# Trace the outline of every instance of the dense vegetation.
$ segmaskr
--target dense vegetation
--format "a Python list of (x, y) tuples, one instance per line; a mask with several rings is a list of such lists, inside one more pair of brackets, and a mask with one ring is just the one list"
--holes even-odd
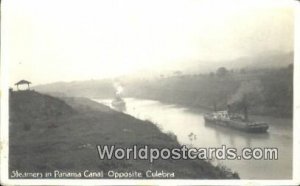
[(137, 80), (126, 84), (126, 95), (129, 96), (144, 98), (155, 99), (163, 101), (197, 107), (202, 107), (213, 110), (221, 110), (230, 105), (237, 111), (242, 111), (242, 107), (246, 105), (250, 113), (257, 114), (280, 116), (292, 116), (293, 98), (293, 66), (291, 65), (282, 68), (264, 69), (250, 69), (230, 70), (230, 71), (223, 67), (218, 68), (216, 72), (212, 72), (208, 74), (188, 75), (182, 75), (177, 73), (173, 76), (169, 77), (161, 77), (154, 80)]
[[(158, 100), (178, 104), (182, 104), (194, 107), (200, 107), (212, 110), (220, 110), (225, 109), (229, 103), (235, 111), (240, 112), (247, 106), (248, 111), (253, 114), (268, 115), (283, 117), (291, 117), (293, 112), (293, 64), (284, 67), (262, 68), (253, 68), (231, 69), (229, 70), (225, 67), (216, 68), (215, 72), (190, 75), (184, 74), (184, 72), (176, 71), (171, 75), (162, 74), (155, 78), (146, 78), (142, 79), (136, 78), (121, 78), (117, 81), (123, 86), (124, 90), (123, 94), (124, 96)], [(57, 96), (69, 96), (97, 98), (113, 98), (116, 91), (114, 86), (115, 80), (107, 79), (101, 80), (94, 80), (65, 83), (56, 83), (34, 87), (36, 90)]]

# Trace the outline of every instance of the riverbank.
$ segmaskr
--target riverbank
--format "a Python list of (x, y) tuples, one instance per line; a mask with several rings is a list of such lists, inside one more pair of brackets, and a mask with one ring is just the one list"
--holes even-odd
[[(249, 133), (221, 126), (205, 124), (203, 114), (207, 111), (199, 110), (191, 110), (190, 108), (179, 105), (166, 103), (158, 101), (145, 99), (125, 98), (126, 106), (126, 113), (143, 120), (149, 120), (159, 127), (160, 130), (166, 133), (170, 132), (176, 135), (177, 139), (180, 144), (199, 148), (221, 147), (223, 145), (236, 148), (240, 154), (244, 148), (250, 147), (253, 148), (260, 148), (262, 149), (272, 147), (278, 148), (278, 160), (259, 160), (255, 159), (245, 160), (221, 160), (211, 161), (215, 165), (224, 165), (239, 173), (241, 179), (292, 179), (292, 153), (285, 153), (293, 151), (293, 135), (292, 120), (281, 118), (267, 117), (253, 118), (252, 114), (250, 118), (259, 121), (263, 121), (269, 123), (270, 127), (267, 133)], [(107, 105), (110, 105), (110, 100), (96, 99), (94, 100)]]
[[(174, 179), (219, 179), (238, 178), (238, 174), (232, 174), (224, 169), (219, 167), (214, 167), (208, 162), (200, 160), (158, 160), (151, 164), (147, 161), (143, 160), (100, 160), (97, 151), (96, 145), (114, 145), (125, 148), (135, 145), (159, 148), (166, 148), (181, 147), (173, 136), (162, 133), (154, 124), (148, 121), (139, 120), (131, 116), (121, 113), (112, 110), (108, 107), (85, 98), (63, 98), (63, 101), (59, 99), (32, 91), (22, 91), (10, 93), (10, 124), (9, 133), (10, 141), (9, 162), (10, 176), (12, 176), (12, 172), (16, 170), (20, 172), (37, 172), (42, 173), (58, 171), (71, 174), (62, 174), (62, 178), (78, 178), (75, 173), (87, 170), (93, 172), (103, 171), (103, 178), (111, 178), (106, 173), (110, 171), (122, 172), (127, 171), (134, 171), (141, 172), (144, 176), (148, 170), (153, 171), (174, 173)], [(146, 179), (149, 177), (141, 177)]]
[[(289, 65), (281, 68), (267, 69), (258, 69), (242, 73), (235, 71), (221, 75), (217, 73), (190, 75), (184, 74), (145, 80), (141, 79), (132, 80), (124, 83), (126, 87), (124, 92), (124, 96), (145, 99), (152, 99), (173, 104), (181, 104), (190, 107), (195, 107), (204, 108), (212, 110), (225, 110), (229, 104), (233, 111), (243, 113), (243, 109), (247, 109), (249, 114), (290, 118), (293, 116), (293, 65)], [(279, 80), (277, 77), (281, 77)]]

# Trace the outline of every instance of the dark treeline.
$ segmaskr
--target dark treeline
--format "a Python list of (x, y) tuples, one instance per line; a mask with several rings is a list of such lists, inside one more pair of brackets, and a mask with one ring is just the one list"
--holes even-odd
[(175, 104), (181, 104), (192, 107), (204, 108), (210, 110), (225, 110), (229, 104), (235, 112), (242, 112), (246, 105), (250, 114), (270, 115), (282, 117), (291, 117), (293, 104), (293, 65), (289, 65), (285, 67), (252, 69), (239, 69), (229, 70), (224, 67), (217, 68), (214, 72), (204, 74), (186, 75), (180, 71), (176, 71), (171, 75), (167, 76), (163, 74), (155, 78), (148, 79), (128, 78), (110, 79), (96, 80), (54, 83), (52, 84), (42, 85), (34, 87), (35, 90), (57, 96), (68, 96), (110, 99), (115, 96), (116, 90), (114, 84), (119, 83), (124, 89), (123, 96), (158, 100)]
[(286, 117), (292, 116), (293, 98), (293, 64), (286, 67), (265, 69), (251, 69), (228, 70), (224, 67), (220, 67), (216, 71), (207, 74), (187, 75), (183, 75), (177, 72), (172, 76), (166, 78), (162, 74), (159, 78), (152, 80), (137, 80), (126, 83), (125, 91), (126, 96), (153, 99), (172, 103), (183, 104), (189, 106), (205, 108), (211, 110), (224, 110), (229, 105), (237, 112), (242, 112), (242, 107), (246, 105), (249, 112), (253, 114), (271, 115), (275, 116)]

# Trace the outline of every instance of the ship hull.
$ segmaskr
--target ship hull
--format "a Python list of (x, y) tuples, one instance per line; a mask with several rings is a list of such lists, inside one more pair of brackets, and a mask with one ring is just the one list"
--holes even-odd
[(215, 119), (211, 117), (207, 116), (204, 116), (205, 122), (205, 124), (212, 124), (230, 128), (246, 132), (253, 133), (266, 133), (269, 127), (267, 124), (263, 123), (249, 123), (241, 121), (238, 121), (226, 119)]
[(112, 107), (116, 110), (121, 112), (126, 111), (126, 104), (122, 99), (121, 101), (113, 100), (111, 104)]

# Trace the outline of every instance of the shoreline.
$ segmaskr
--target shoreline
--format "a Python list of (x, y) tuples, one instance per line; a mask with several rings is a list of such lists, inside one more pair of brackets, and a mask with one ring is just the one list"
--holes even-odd
[[(174, 105), (179, 107), (183, 107), (187, 109), (189, 111), (194, 113), (198, 113), (200, 112), (202, 113), (211, 112), (211, 109), (205, 108), (204, 107), (190, 106), (186, 104), (174, 103), (171, 102), (154, 99), (145, 98), (137, 97), (139, 98), (129, 97), (124, 97), (124, 99), (132, 99), (147, 100), (156, 101), (160, 102), (164, 104), (170, 105)], [(259, 118), (263, 117), (266, 118), (273, 118), (287, 120), (291, 120), (290, 126), (291, 125), (293, 125), (293, 117), (283, 117), (270, 115), (256, 114), (250, 113), (249, 116), (249, 118)], [(86, 98), (89, 99), (92, 101), (95, 99), (102, 100), (111, 100), (108, 98)]]

